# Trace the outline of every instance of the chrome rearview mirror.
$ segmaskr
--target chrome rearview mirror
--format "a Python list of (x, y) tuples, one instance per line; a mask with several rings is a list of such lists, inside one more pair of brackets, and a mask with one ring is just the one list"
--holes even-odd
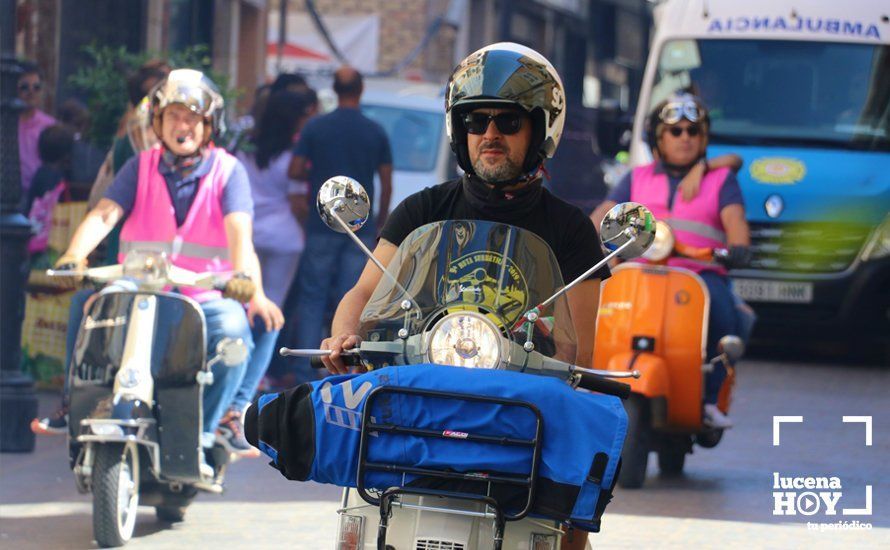
[[(321, 218), (327, 226), (336, 231), (347, 234), (363, 252), (369, 260), (375, 264), (385, 276), (391, 280), (406, 296), (411, 296), (398, 281), (374, 255), (355, 233), (368, 221), (371, 205), (367, 193), (361, 184), (352, 178), (345, 176), (336, 176), (329, 179), (322, 184), (317, 196), (317, 209)], [(420, 312), (413, 300), (406, 300), (409, 304)]]
[(317, 209), (321, 218), (327, 226), (340, 233), (356, 232), (367, 222), (370, 211), (370, 200), (363, 186), (355, 180), (346, 176), (335, 176), (324, 182), (317, 195)]
[(655, 239), (656, 221), (651, 212), (643, 205), (633, 202), (624, 202), (616, 205), (608, 211), (602, 221), (600, 228), (600, 236), (605, 247), (611, 251), (617, 251), (617, 255), (623, 259), (632, 259), (641, 256), (649, 247)]
[(718, 343), (718, 352), (725, 354), (730, 363), (734, 363), (741, 358), (745, 350), (745, 346), (742, 340), (739, 336), (731, 335), (726, 335), (721, 338)]

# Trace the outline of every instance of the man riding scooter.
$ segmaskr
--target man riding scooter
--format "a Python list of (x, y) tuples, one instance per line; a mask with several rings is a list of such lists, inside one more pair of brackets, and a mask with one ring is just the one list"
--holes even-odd
[[(750, 237), (741, 190), (734, 174), (728, 167), (738, 168), (738, 158), (731, 155), (708, 161), (705, 156), (708, 140), (709, 121), (707, 109), (699, 97), (684, 93), (670, 97), (656, 106), (648, 118), (649, 141), (656, 160), (649, 164), (635, 168), (612, 190), (607, 198), (590, 216), (598, 224), (607, 211), (619, 202), (633, 201), (648, 206), (657, 218), (667, 220), (678, 244), (699, 249), (729, 248), (729, 255), (721, 264), (694, 258), (674, 257), (668, 260), (668, 265), (686, 268), (698, 274), (707, 286), (710, 296), (707, 354), (708, 359), (719, 356), (718, 343), (724, 335), (739, 335), (746, 341), (754, 322), (753, 311), (733, 294), (725, 267), (744, 267), (750, 260)], [(718, 395), (727, 373), (724, 363), (718, 363), (706, 376), (703, 415), (703, 423), (709, 427), (725, 429), (732, 427), (732, 420), (717, 407)]]
[[(179, 290), (199, 302), (204, 314), (209, 355), (223, 338), (242, 339), (251, 350), (253, 346), (247, 316), (259, 315), (271, 326), (270, 317), (276, 309), (253, 281), (259, 281), (260, 271), (252, 243), (252, 199), (248, 178), (240, 162), (223, 150), (212, 146), (211, 139), (220, 127), (224, 101), (214, 84), (200, 71), (180, 68), (172, 72), (150, 92), (152, 126), (162, 145), (144, 151), (124, 165), (96, 207), (91, 210), (76, 231), (67, 251), (56, 262), (56, 269), (82, 271), (87, 265), (87, 257), (121, 219), (125, 219), (121, 233), (121, 260), (133, 249), (165, 251), (174, 265), (196, 272), (235, 272), (222, 292), (183, 288)], [(205, 387), (203, 401), (203, 428), (202, 445), (206, 448), (213, 446), (216, 427), (239, 387), (246, 365), (245, 361), (235, 366), (215, 365), (212, 369), (214, 384)], [(64, 405), (53, 417), (34, 421), (31, 428), (42, 433), (67, 433), (67, 411)], [(69, 331), (77, 331), (89, 290), (75, 295)], [(247, 315), (241, 304), (249, 302)], [(238, 437), (243, 429), (232, 432)]]
[[(399, 245), (414, 229), (431, 222), (454, 219), (495, 221), (526, 229), (540, 236), (555, 253), (564, 280), (569, 281), (579, 277), (603, 258), (596, 230), (590, 220), (579, 210), (551, 194), (542, 184), (543, 162), (554, 154), (561, 138), (565, 115), (565, 96), (560, 77), (548, 60), (533, 50), (514, 43), (500, 43), (483, 48), (469, 56), (457, 66), (448, 84), (446, 99), (446, 128), (452, 148), (465, 175), (459, 179), (428, 188), (406, 198), (389, 216), (373, 254), (385, 267), (393, 258)], [(381, 271), (369, 261), (357, 283), (341, 300), (334, 318), (330, 338), (323, 341), (320, 348), (334, 350), (322, 359), (329, 371), (336, 373), (348, 372), (340, 353), (359, 345), (359, 317), (381, 278)], [(610, 275), (605, 267), (568, 291), (567, 297), (578, 340), (575, 363), (586, 367), (591, 363), (600, 281)], [(586, 533), (577, 532), (566, 540), (563, 548), (584, 548)]]

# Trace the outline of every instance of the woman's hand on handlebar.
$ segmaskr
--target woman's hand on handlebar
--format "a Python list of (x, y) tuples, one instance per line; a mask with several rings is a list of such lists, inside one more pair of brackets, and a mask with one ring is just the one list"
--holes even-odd
[[(68, 271), (84, 271), (87, 267), (87, 260), (77, 257), (69, 253), (65, 253), (57, 259), (53, 268), (57, 270)], [(56, 276), (56, 284), (62, 288), (73, 289), (82, 282), (83, 276), (65, 275), (67, 276)]]
[[(342, 334), (337, 336), (333, 336), (322, 341), (320, 348), (333, 350), (331, 354), (327, 356), (322, 356), (322, 361), (330, 373), (335, 374), (347, 374), (349, 371), (349, 367), (345, 365), (341, 357), (341, 353), (345, 350), (352, 349), (360, 345), (361, 339), (358, 335), (352, 334)], [(360, 372), (365, 369), (359, 367)]]

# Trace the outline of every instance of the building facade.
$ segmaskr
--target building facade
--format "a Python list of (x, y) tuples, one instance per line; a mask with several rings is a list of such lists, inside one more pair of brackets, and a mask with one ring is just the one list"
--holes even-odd
[(68, 80), (88, 59), (82, 48), (89, 45), (120, 47), (131, 53), (149, 51), (159, 55), (197, 45), (208, 45), (214, 69), (228, 75), (233, 87), (251, 91), (264, 79), (263, 62), (266, 32), (267, 0), (16, 0), (16, 55), (35, 61), (44, 73), (46, 84), (46, 106), (51, 112), (55, 104), (75, 94)]

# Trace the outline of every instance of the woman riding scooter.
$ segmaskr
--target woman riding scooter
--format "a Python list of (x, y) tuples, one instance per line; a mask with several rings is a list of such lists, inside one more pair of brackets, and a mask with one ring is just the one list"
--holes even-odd
[[(128, 251), (146, 249), (164, 251), (174, 265), (198, 272), (235, 272), (222, 292), (182, 290), (200, 303), (206, 319), (208, 349), (211, 353), (222, 338), (241, 339), (253, 348), (248, 317), (259, 315), (268, 326), (280, 325), (280, 311), (261, 291), (259, 266), (251, 239), (253, 206), (248, 178), (241, 162), (210, 143), (222, 123), (223, 99), (213, 82), (199, 71), (188, 69), (174, 70), (150, 92), (150, 118), (153, 130), (162, 144), (142, 152), (123, 166), (101, 200), (87, 215), (76, 231), (67, 251), (57, 260), (55, 267), (60, 270), (84, 270), (88, 256), (121, 219), (125, 219), (121, 232), (121, 262)], [(217, 426), (239, 387), (247, 361), (231, 367), (217, 366), (213, 369), (215, 384), (207, 386), (203, 400), (204, 448), (214, 445)], [(32, 421), (32, 429), (39, 433), (68, 433), (67, 401), (52, 417)], [(77, 331), (89, 292), (81, 292), (73, 300), (69, 331)], [(250, 303), (247, 315), (239, 302)], [(229, 431), (239, 437), (241, 430)]]
[[(738, 168), (738, 158), (731, 155), (708, 161), (705, 156), (708, 140), (709, 121), (707, 109), (699, 97), (684, 93), (674, 95), (657, 105), (648, 118), (648, 134), (655, 161), (634, 169), (613, 189), (607, 198), (590, 216), (598, 224), (607, 211), (619, 202), (634, 201), (649, 207), (657, 218), (669, 220), (677, 243), (698, 249), (729, 248), (729, 255), (721, 264), (698, 259), (675, 257), (668, 261), (669, 265), (686, 268), (698, 274), (706, 284), (710, 295), (710, 306), (707, 345), (708, 360), (718, 356), (718, 343), (724, 335), (737, 335), (746, 340), (753, 324), (753, 311), (733, 295), (726, 267), (744, 267), (750, 259), (750, 237), (741, 190), (734, 174), (728, 167)], [(717, 408), (718, 395), (727, 373), (723, 363), (718, 363), (706, 376), (703, 415), (703, 423), (711, 428), (732, 428), (732, 420)]]

